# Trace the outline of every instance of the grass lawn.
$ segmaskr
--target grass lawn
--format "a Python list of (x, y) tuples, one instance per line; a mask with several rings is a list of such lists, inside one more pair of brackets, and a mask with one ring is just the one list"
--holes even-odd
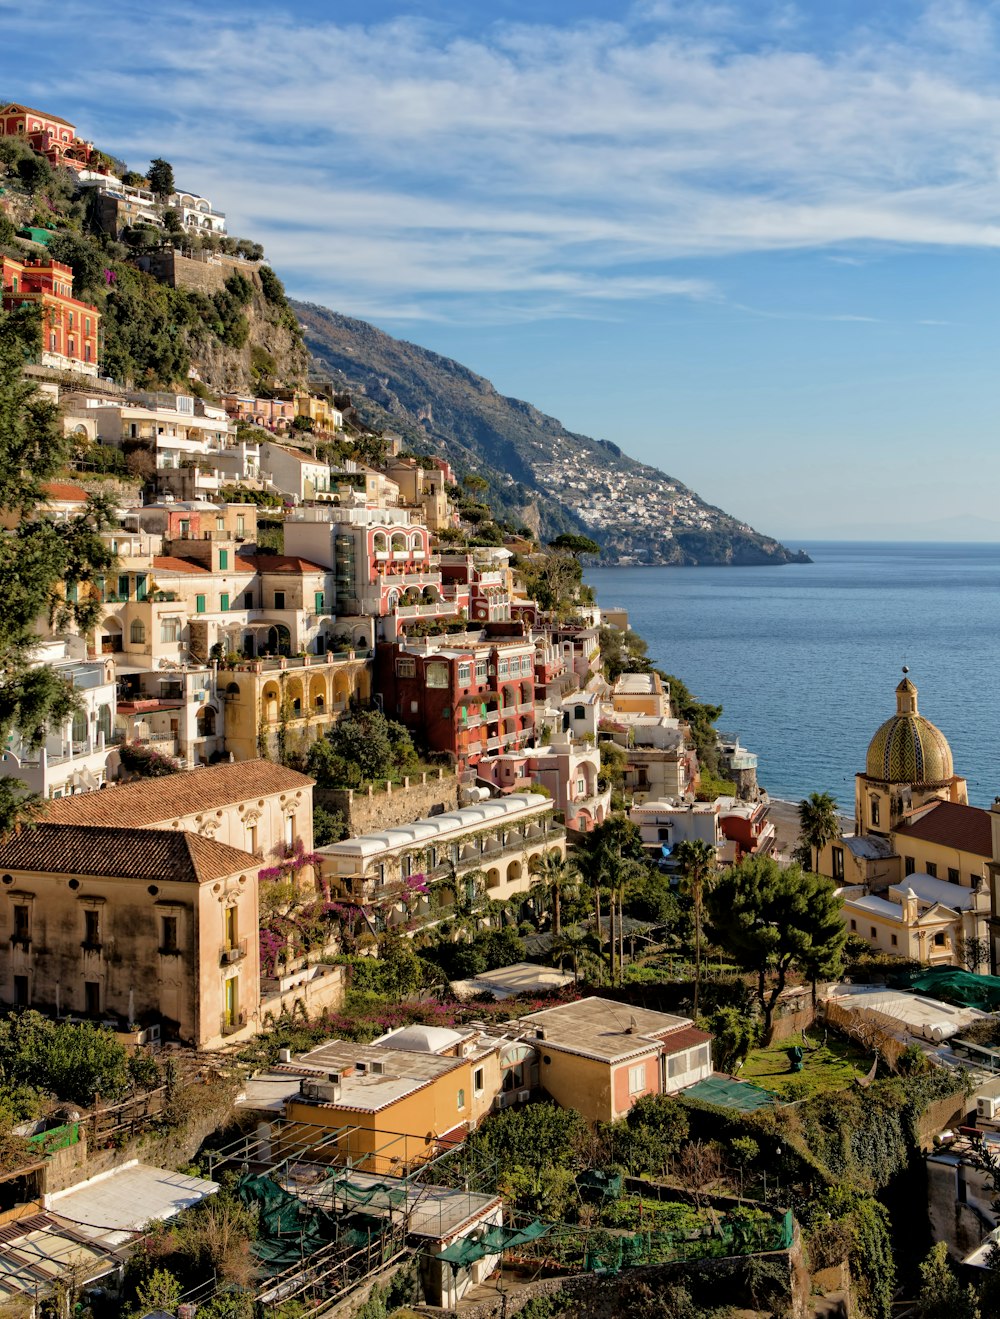
[(791, 1073), (787, 1049), (802, 1044), (802, 1035), (796, 1034), (770, 1046), (756, 1049), (749, 1054), (738, 1074), (740, 1079), (750, 1081), (787, 1099), (798, 1099), (829, 1091), (844, 1089), (852, 1085), (855, 1077), (867, 1074), (873, 1059), (848, 1040), (819, 1026), (814, 1026), (808, 1033), (802, 1072)]

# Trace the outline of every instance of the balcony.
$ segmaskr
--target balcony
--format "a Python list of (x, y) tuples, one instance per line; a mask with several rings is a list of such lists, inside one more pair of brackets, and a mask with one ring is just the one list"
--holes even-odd
[(220, 1020), (220, 1034), (225, 1037), (235, 1034), (247, 1024), (247, 1015), (245, 1011), (240, 1011), (236, 1013), (222, 1013)]
[(220, 965), (225, 966), (229, 966), (242, 960), (247, 956), (248, 942), (245, 938), (231, 945), (226, 946), (221, 950)]

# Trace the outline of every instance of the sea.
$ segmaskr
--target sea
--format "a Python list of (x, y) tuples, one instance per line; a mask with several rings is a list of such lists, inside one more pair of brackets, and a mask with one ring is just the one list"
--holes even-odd
[(774, 798), (797, 801), (812, 791), (829, 791), (848, 814), (853, 813), (854, 775), (864, 768), (867, 744), (878, 726), (895, 711), (895, 690), (905, 664), (918, 690), (919, 711), (942, 730), (952, 747), (956, 773), (967, 777), (970, 803), (987, 807), (1000, 792), (1000, 545), (967, 543), (814, 542), (801, 545), (814, 561), (809, 565), (679, 568), (595, 567), (585, 573), (601, 606), (627, 608), (631, 627), (645, 639), (652, 663), (683, 680), (698, 699), (723, 706), (718, 728), (738, 735), (743, 745), (759, 756), (758, 779)]

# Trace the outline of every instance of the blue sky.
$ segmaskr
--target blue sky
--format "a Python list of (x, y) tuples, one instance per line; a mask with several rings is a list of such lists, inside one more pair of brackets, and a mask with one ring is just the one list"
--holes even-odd
[(0, 0), (5, 56), (0, 95), (61, 113), (102, 146), (140, 169), (156, 154), (172, 160), (179, 181), (214, 198), (235, 234), (260, 240), (291, 291), (454, 357), (578, 430), (614, 441), (764, 530), (787, 537), (1000, 538), (997, 332), (1000, 247), (1000, 4), (958, 0), (841, 2), (524, 0), (269, 4), (59, 1), (41, 42), (36, 15)]

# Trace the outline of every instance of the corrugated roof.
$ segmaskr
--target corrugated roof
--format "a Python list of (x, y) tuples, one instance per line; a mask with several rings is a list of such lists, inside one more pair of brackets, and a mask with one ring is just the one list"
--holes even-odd
[(102, 825), (123, 828), (144, 828), (247, 800), (312, 787), (313, 780), (302, 774), (269, 761), (252, 760), (206, 767), (154, 779), (146, 779), (62, 798), (46, 803), (45, 822), (65, 824)]
[(44, 824), (22, 830), (0, 845), (0, 869), (14, 871), (203, 883), (259, 866), (259, 862), (250, 854), (187, 831)]
[(52, 481), (43, 484), (42, 491), (46, 499), (51, 501), (74, 502), (81, 502), (85, 503), (88, 497), (87, 492), (83, 487), (74, 483)]
[(899, 827), (894, 833), (903, 839), (912, 838), (956, 849), (992, 859), (993, 851), (990, 811), (952, 802), (941, 802), (921, 817)]
[(663, 1042), (664, 1049), (668, 1054), (679, 1052), (697, 1045), (711, 1042), (713, 1038), (711, 1034), (695, 1027), (689, 1026), (669, 1033), (661, 1037)]

